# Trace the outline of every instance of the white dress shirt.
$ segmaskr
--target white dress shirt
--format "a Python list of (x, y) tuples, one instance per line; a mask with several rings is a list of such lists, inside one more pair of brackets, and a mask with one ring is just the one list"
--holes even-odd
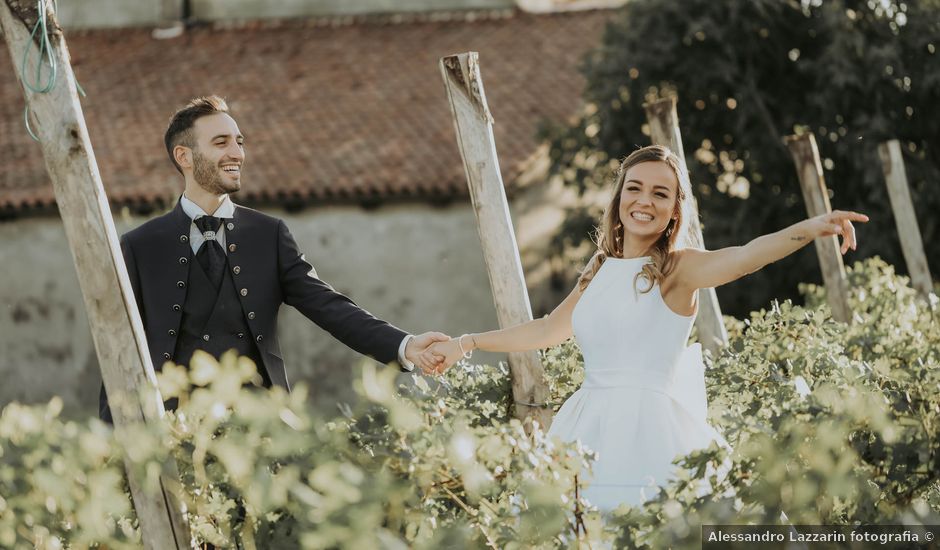
[[(186, 197), (184, 192), (180, 199), (181, 207), (190, 219), (194, 220), (200, 217), (209, 215), (198, 205)], [(227, 194), (222, 203), (211, 216), (219, 218), (234, 218), (234, 205)], [(204, 235), (193, 221), (190, 228), (190, 242), (194, 255), (205, 241)], [(405, 357), (405, 350), (408, 343), (414, 336), (409, 334), (401, 342), (398, 352), (398, 358), (401, 365), (408, 371), (413, 371), (416, 366)], [(223, 252), (227, 254), (225, 235), (226, 225), (222, 224), (216, 234), (216, 239), (221, 246)]]
[[(190, 241), (193, 252), (197, 253), (199, 249), (205, 241), (203, 234), (193, 221), (208, 214), (199, 206), (184, 195), (181, 196), (180, 202), (182, 209), (193, 222), (190, 227)], [(234, 215), (234, 205), (226, 194), (222, 203), (211, 216), (219, 218), (232, 218)], [(216, 234), (216, 238), (223, 250), (227, 255), (225, 235), (225, 225), (222, 224)]]

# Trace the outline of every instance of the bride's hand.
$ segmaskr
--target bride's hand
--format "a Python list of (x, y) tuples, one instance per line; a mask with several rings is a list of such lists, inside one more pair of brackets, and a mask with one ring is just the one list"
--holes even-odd
[(836, 210), (830, 213), (814, 217), (810, 219), (812, 230), (816, 238), (837, 235), (842, 235), (842, 244), (839, 252), (844, 255), (850, 248), (855, 251), (857, 244), (855, 229), (852, 223), (854, 221), (863, 223), (869, 221), (868, 216), (857, 212)]
[(443, 355), (444, 359), (436, 367), (424, 372), (436, 375), (443, 373), (446, 369), (451, 367), (462, 356), (456, 339), (445, 341), (437, 342), (428, 348), (425, 353), (429, 353), (439, 357)]

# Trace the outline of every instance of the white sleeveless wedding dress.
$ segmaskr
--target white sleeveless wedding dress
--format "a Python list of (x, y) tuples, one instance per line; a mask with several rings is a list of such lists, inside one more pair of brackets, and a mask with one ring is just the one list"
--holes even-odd
[[(674, 313), (664, 302), (658, 284), (645, 294), (634, 290), (634, 278), (650, 258), (643, 257), (623, 259), (608, 258), (583, 293), (572, 314), (573, 331), (584, 357), (585, 378), (581, 387), (563, 405), (555, 417), (549, 432), (565, 441), (579, 441), (599, 455), (593, 466), (593, 476), (583, 496), (602, 511), (612, 511), (622, 503), (637, 505), (657, 494), (659, 486), (669, 480), (675, 457), (707, 446), (714, 440), (727, 446), (722, 437), (707, 423), (703, 365), (700, 344), (686, 347), (694, 319)], [(648, 283), (641, 277), (636, 286), (642, 290)]]

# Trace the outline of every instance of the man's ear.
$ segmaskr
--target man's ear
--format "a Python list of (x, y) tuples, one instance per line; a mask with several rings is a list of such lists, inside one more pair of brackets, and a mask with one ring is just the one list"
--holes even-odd
[(176, 145), (173, 150), (173, 156), (179, 166), (185, 168), (192, 168), (193, 162), (193, 156), (191, 148), (181, 145)]

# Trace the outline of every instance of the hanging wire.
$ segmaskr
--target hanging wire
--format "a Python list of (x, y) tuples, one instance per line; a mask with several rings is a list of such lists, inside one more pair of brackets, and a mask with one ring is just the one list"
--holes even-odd
[[(38, 19), (33, 27), (30, 37), (30, 43), (36, 42), (37, 33), (41, 33), (39, 44), (39, 56), (36, 66), (35, 79), (31, 81), (27, 72), (30, 52), (32, 48), (28, 45), (24, 52), (21, 70), (24, 86), (34, 93), (47, 93), (53, 89), (56, 83), (58, 74), (58, 65), (49, 38), (46, 15), (47, 11), (47, 0), (37, 0)], [(31, 128), (29, 118), (30, 111), (28, 103), (24, 111), (24, 120), (27, 132), (34, 141), (40, 141)], [(43, 78), (44, 58), (49, 68), (49, 75), (44, 85)], [(57, 0), (51, 0), (52, 11), (57, 13)], [(86, 94), (76, 81), (77, 91), (85, 98)]]
[[(35, 42), (37, 32), (41, 31), (39, 58), (36, 68), (36, 75), (34, 83), (26, 78), (28, 65), (29, 55), (31, 48), (27, 48), (24, 54), (21, 73), (24, 77), (24, 83), (27, 88), (36, 93), (47, 93), (53, 88), (57, 77), (58, 66), (49, 42), (46, 18), (46, 0), (37, 0), (38, 18), (30, 36), (31, 42)], [(43, 62), (44, 56), (48, 62), (50, 69), (50, 75), (46, 84), (42, 86)]]

